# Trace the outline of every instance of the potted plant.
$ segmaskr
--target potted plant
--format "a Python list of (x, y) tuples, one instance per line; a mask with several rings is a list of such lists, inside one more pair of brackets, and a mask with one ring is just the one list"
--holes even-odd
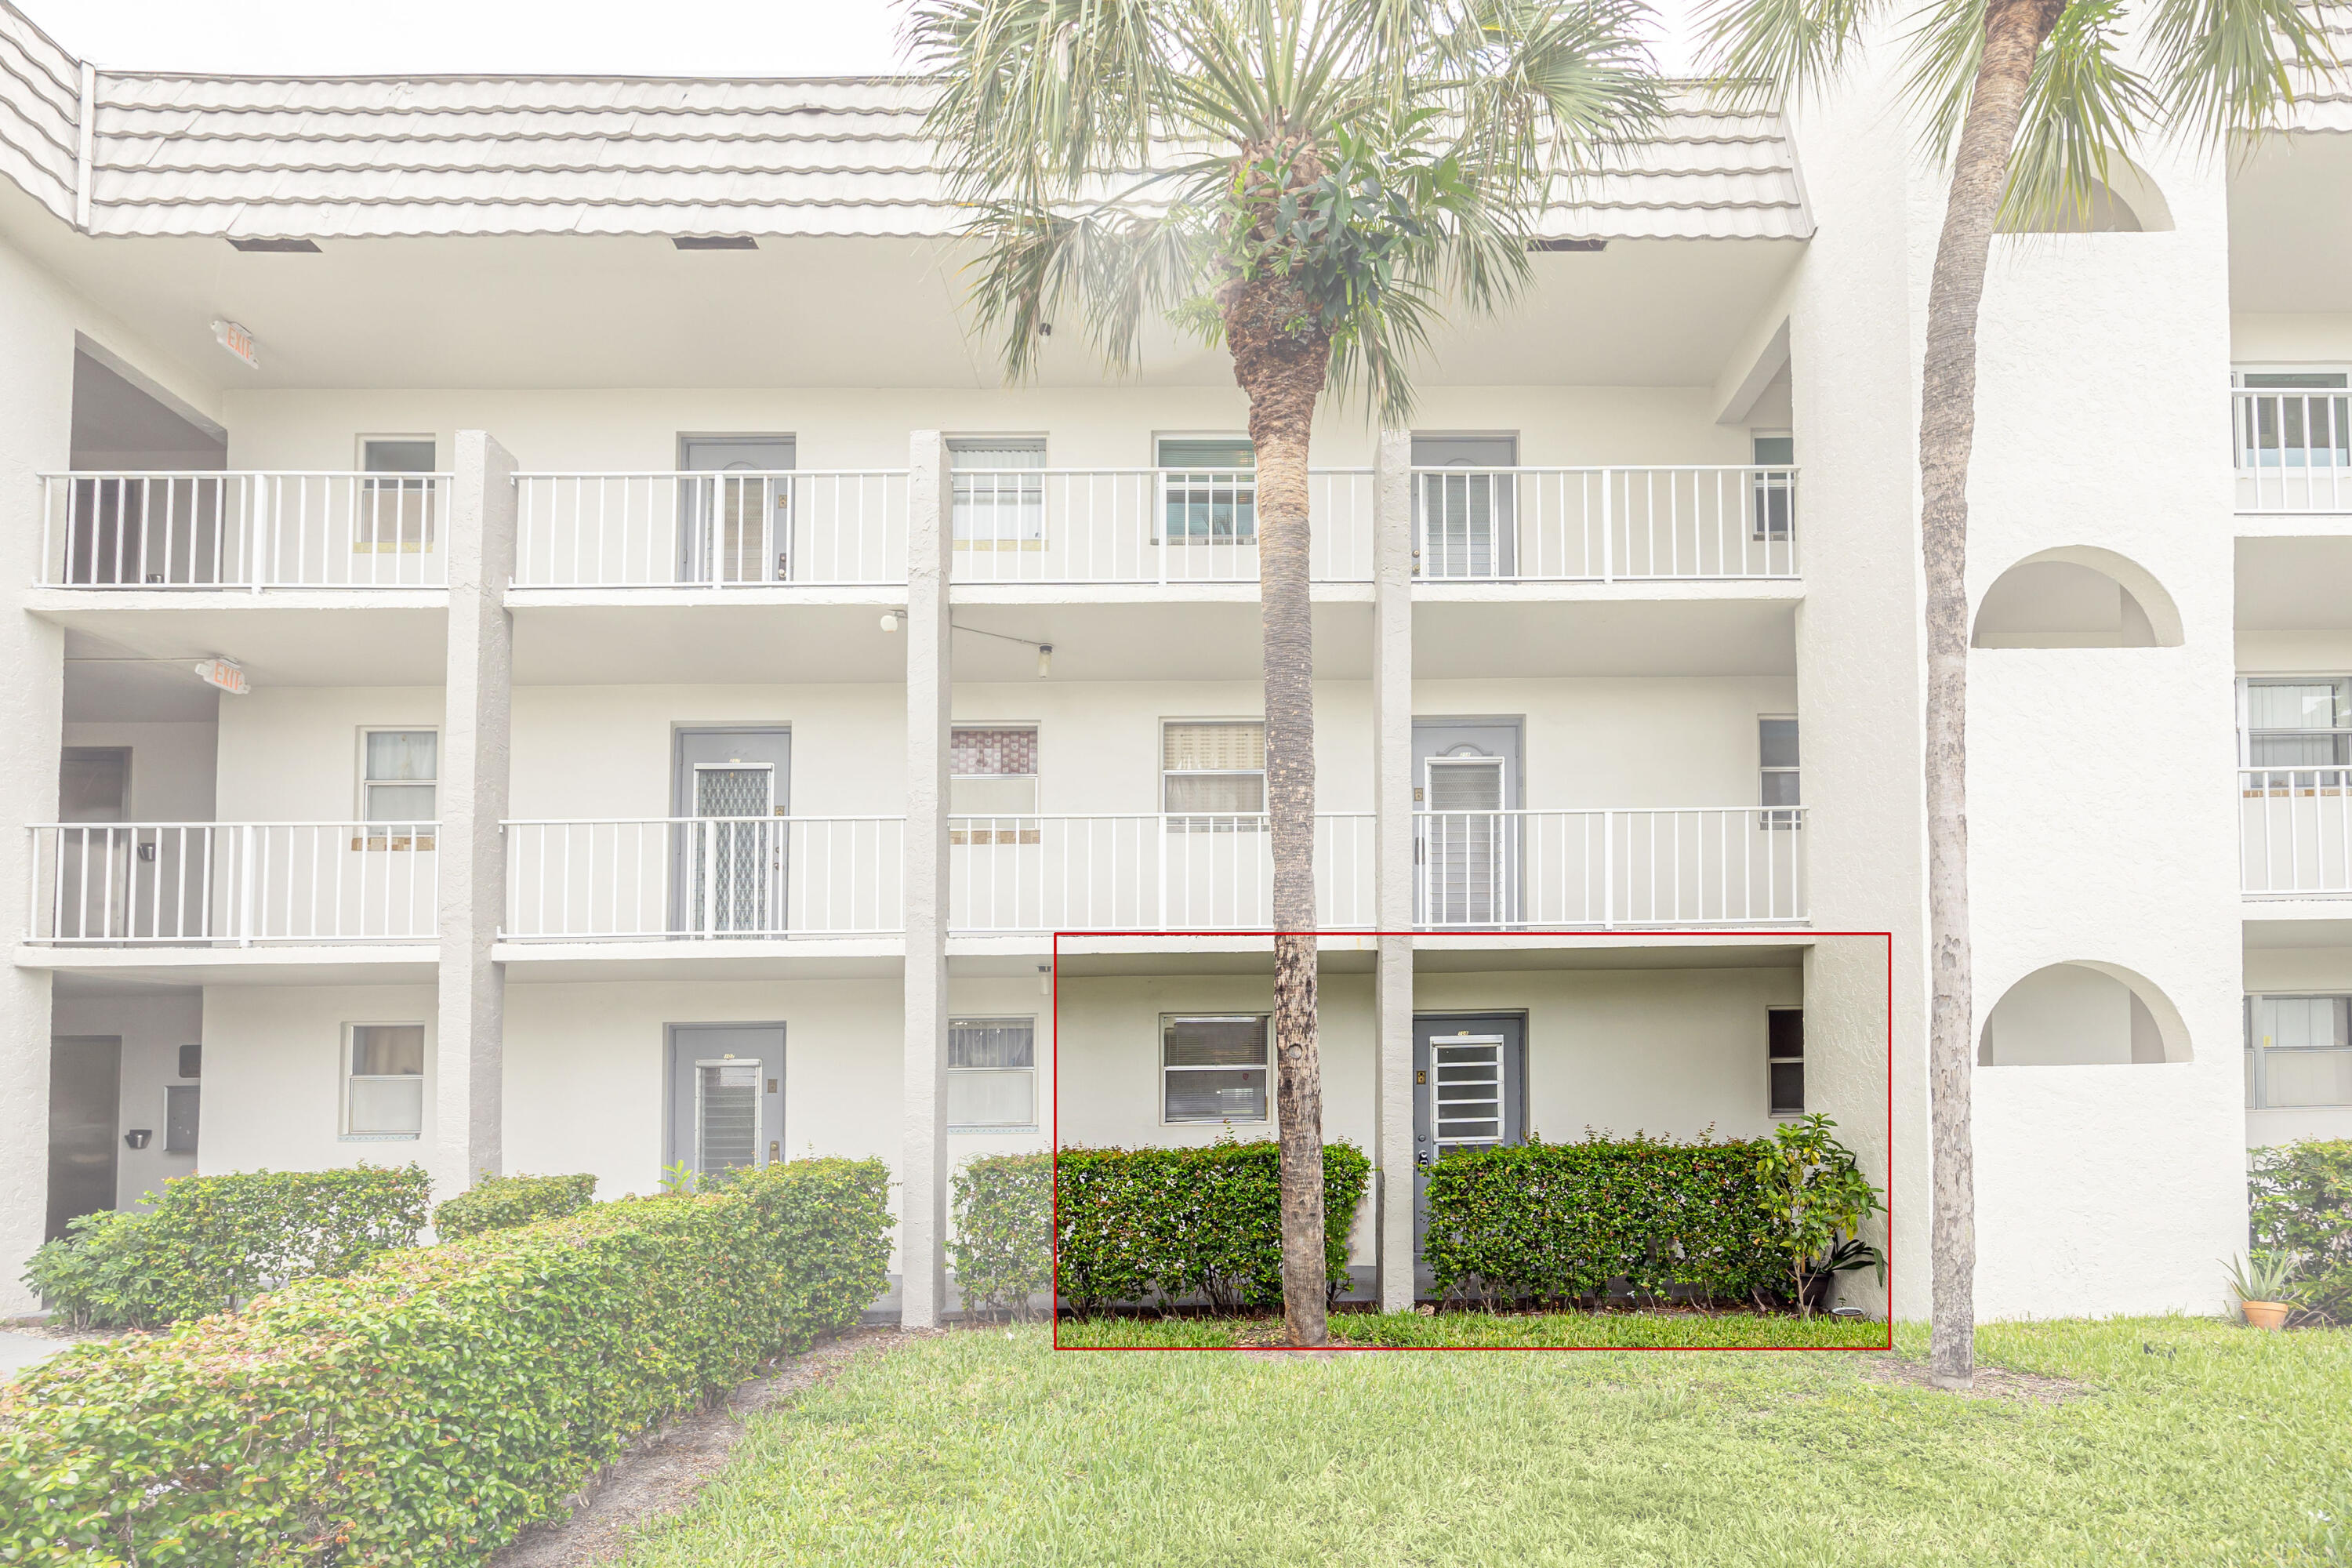
[(1874, 1268), (1880, 1284), (1885, 1285), (1885, 1259), (1880, 1249), (1858, 1237), (1843, 1237), (1829, 1249), (1805, 1265), (1802, 1275), (1801, 1315), (1831, 1310), (1831, 1298), (1839, 1274), (1865, 1268)]
[(2298, 1302), (2290, 1288), (2295, 1272), (2294, 1257), (2284, 1252), (2256, 1250), (2248, 1257), (2229, 1265), (2230, 1281), (2245, 1321), (2253, 1328), (2280, 1330)]

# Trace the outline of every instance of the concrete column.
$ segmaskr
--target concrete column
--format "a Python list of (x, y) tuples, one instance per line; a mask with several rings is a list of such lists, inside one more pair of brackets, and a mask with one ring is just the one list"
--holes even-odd
[(513, 626), (503, 600), (515, 559), (516, 500), (513, 457), (483, 430), (457, 431), (454, 489), (447, 513), (448, 652), (438, 796), (439, 952), (435, 1139), (430, 1165), (439, 1196), (465, 1190), (481, 1173), (502, 1170), (503, 968), (491, 956), (506, 898), (506, 855), (500, 826), (509, 810)]
[(1374, 689), (1376, 920), (1382, 935), (1378, 938), (1375, 1006), (1377, 1082), (1375, 1142), (1381, 1307), (1384, 1310), (1410, 1310), (1414, 1300), (1412, 1014), (1413, 1010), (1413, 849), (1412, 740), (1412, 544), (1409, 433), (1382, 431), (1376, 454), (1374, 557)]
[[(48, 970), (0, 965), (0, 1316), (32, 1312), (39, 1302), (20, 1282), (22, 1265), (45, 1238), (47, 1211), (52, 975)], [(62, 718), (63, 632), (56, 624), (19, 611), (0, 619), (0, 640), (12, 671), (0, 689), (0, 885), (16, 899), (4, 918), (21, 933), (34, 873), (29, 824), (56, 822)], [(0, 463), (0, 581), (14, 590), (33, 582), (41, 529), (32, 510), (41, 492), (36, 480)]]
[(900, 1245), (903, 1323), (910, 1327), (936, 1327), (943, 1310), (947, 1183), (945, 1073), (948, 1009), (946, 931), (950, 878), (947, 827), (949, 743), (951, 711), (948, 518), (942, 492), (945, 446), (939, 431), (917, 431), (910, 442), (906, 698), (908, 723), (904, 994), (905, 1072)]

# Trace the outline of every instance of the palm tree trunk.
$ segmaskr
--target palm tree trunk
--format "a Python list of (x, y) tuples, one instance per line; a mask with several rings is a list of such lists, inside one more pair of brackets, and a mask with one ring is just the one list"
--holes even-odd
[(1242, 284), (1226, 297), (1227, 331), (1238, 381), (1250, 398), (1250, 433), (1255, 452), (1268, 808), (1271, 827), (1276, 965), (1275, 1010), (1284, 1306), (1286, 1330), (1294, 1345), (1321, 1345), (1328, 1336), (1314, 868), (1315, 783), (1312, 640), (1309, 594), (1308, 444), (1314, 413), (1328, 370), (1328, 342), (1318, 331), (1299, 332), (1293, 324), (1311, 316), (1296, 292), (1277, 279)]
[(1930, 1377), (1937, 1386), (1965, 1388), (1972, 1384), (1974, 1235), (1971, 1092), (1975, 1055), (1967, 861), (1965, 715), (1969, 626), (1965, 574), (1968, 512), (1967, 484), (1974, 429), (1978, 328), (1988, 257), (2035, 56), (2066, 0), (1998, 0), (1988, 10), (1984, 47), (1962, 131), (1931, 283), (1922, 388), (1920, 451), (1927, 635), (1926, 774), (1932, 993), (1929, 1061), (1933, 1162)]

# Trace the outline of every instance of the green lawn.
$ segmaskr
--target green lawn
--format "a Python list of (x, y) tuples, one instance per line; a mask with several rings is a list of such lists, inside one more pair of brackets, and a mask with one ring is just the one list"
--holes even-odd
[[(2169, 1319), (1996, 1326), (1979, 1336), (1987, 1363), (2080, 1385), (2063, 1399), (1958, 1398), (1873, 1376), (1885, 1358), (1860, 1354), (1379, 1354), (1308, 1360), (1257, 1355), (1055, 1353), (1042, 1326), (951, 1333), (851, 1363), (835, 1381), (760, 1419), (689, 1512), (654, 1529), (622, 1560), (631, 1568), (741, 1564), (1266, 1565), (1548, 1564), (1667, 1565), (2283, 1563), (2352, 1562), (2352, 1334), (2327, 1330), (2270, 1335), (2210, 1320)], [(1923, 1332), (1898, 1329), (1898, 1353), (1921, 1354)]]
[[(1375, 1347), (1663, 1348), (1776, 1347), (1885, 1347), (1885, 1324), (1822, 1317), (1808, 1320), (1748, 1313), (1556, 1313), (1500, 1315), (1466, 1311), (1423, 1316), (1414, 1313), (1338, 1313), (1328, 1320), (1334, 1342)], [(1237, 1347), (1279, 1343), (1280, 1320), (1110, 1318), (1065, 1321), (1059, 1327), (1058, 1342), (1064, 1348), (1119, 1347)]]

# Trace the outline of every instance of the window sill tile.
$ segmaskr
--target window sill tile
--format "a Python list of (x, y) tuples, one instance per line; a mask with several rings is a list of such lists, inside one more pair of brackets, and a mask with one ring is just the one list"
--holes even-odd
[(421, 1140), (421, 1132), (390, 1132), (383, 1133), (341, 1134), (338, 1136), (338, 1142), (416, 1142)]

